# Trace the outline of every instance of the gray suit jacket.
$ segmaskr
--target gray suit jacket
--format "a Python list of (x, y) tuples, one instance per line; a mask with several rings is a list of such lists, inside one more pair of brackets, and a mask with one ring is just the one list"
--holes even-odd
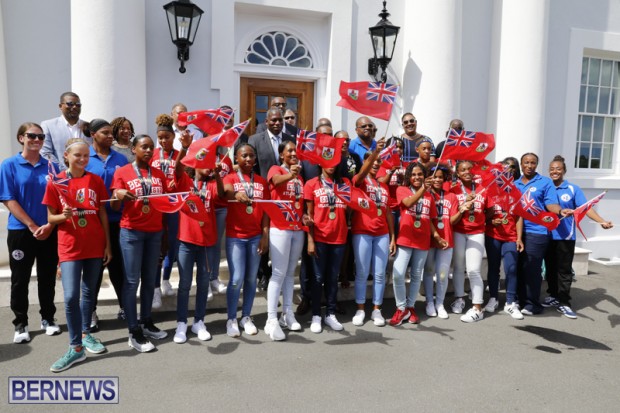
[[(60, 117), (43, 121), (41, 124), (43, 131), (46, 136), (41, 151), (41, 156), (58, 164), (62, 170), (66, 169), (63, 159), (66, 141), (71, 137), (70, 132), (66, 125), (66, 121), (62, 115)], [(92, 138), (85, 137), (80, 131), (80, 135), (88, 144), (92, 146)], [(84, 121), (80, 119), (77, 124), (81, 125)]]
[[(267, 131), (255, 134), (249, 138), (248, 143), (256, 149), (257, 155), (257, 161), (254, 170), (264, 178), (266, 179), (270, 168), (274, 165), (279, 165), (280, 163), (278, 159), (276, 159), (270, 137)], [(289, 141), (295, 142), (295, 138), (282, 132), (282, 142)]]

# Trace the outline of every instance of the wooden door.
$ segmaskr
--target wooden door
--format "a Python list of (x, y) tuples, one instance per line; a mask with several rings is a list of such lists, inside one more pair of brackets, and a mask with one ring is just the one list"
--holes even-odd
[(286, 98), (287, 104), (287, 109), (293, 110), (297, 117), (297, 121), (296, 126), (302, 129), (313, 130), (314, 114), (314, 82), (290, 81), (268, 79), (248, 78), (241, 77), (240, 86), (240, 119), (246, 119), (250, 117), (253, 119), (245, 133), (249, 136), (255, 133), (257, 124), (264, 122), (266, 113), (270, 107), (270, 102), (273, 97), (282, 97)]

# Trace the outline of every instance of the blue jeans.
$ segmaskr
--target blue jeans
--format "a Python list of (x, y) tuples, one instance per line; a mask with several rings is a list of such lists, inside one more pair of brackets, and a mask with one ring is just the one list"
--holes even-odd
[[(413, 308), (418, 295), (428, 251), (399, 246), (398, 247), (393, 269), (393, 284), (396, 306), (400, 311), (406, 308)], [(410, 274), (411, 278), (409, 290), (409, 295), (407, 298), (405, 283), (405, 276), (408, 267), (411, 267)]]
[(353, 250), (355, 258), (356, 271), (355, 280), (355, 300), (357, 304), (364, 304), (366, 300), (366, 291), (368, 276), (370, 272), (373, 276), (373, 305), (380, 306), (383, 300), (385, 285), (385, 273), (389, 255), (389, 235), (373, 236), (365, 234), (352, 234), (352, 240)]
[(221, 256), (221, 250), (222, 240), (224, 236), (226, 225), (227, 208), (220, 208), (215, 210), (216, 214), (217, 236), (215, 255), (211, 261), (210, 259), (210, 265), (207, 269), (209, 276), (209, 281), (213, 281), (219, 279), (219, 271)]
[(208, 266), (212, 266), (217, 245), (206, 247), (182, 241), (179, 241), (178, 267), (180, 279), (177, 297), (177, 321), (187, 323), (189, 296), (192, 283), (194, 264), (196, 265), (196, 301), (194, 318), (194, 322), (203, 320), (206, 313), (207, 299), (209, 283), (208, 272)]
[(137, 302), (136, 295), (139, 283), (141, 284), (140, 291), (141, 302), (140, 315), (143, 321), (151, 317), (151, 311), (157, 273), (157, 267), (161, 244), (162, 231), (154, 232), (146, 232), (121, 228), (120, 235), (122, 253), (125, 272), (125, 278), (123, 286), (123, 301), (129, 331), (138, 327), (137, 308)]
[[(61, 277), (64, 293), (65, 310), (70, 339), (70, 347), (82, 346), (82, 332), (90, 332), (90, 328), (91, 316), (96, 298), (95, 293), (98, 276), (103, 263), (102, 258), (91, 258), (82, 260), (61, 262), (60, 265), (62, 273)], [(80, 288), (82, 297), (80, 301)]]
[(516, 242), (501, 241), (486, 235), (485, 242), (488, 264), (488, 273), (487, 277), (490, 297), (498, 299), (498, 295), (500, 276), (500, 264), (502, 260), (506, 279), (506, 303), (512, 303), (517, 301), (517, 266), (518, 254), (516, 246)]
[(432, 248), (428, 252), (425, 264), (423, 279), (425, 290), (426, 302), (428, 303), (433, 302), (433, 276), (436, 276), (436, 284), (435, 305), (438, 306), (443, 305), (447, 289), (451, 263), (453, 252), (453, 248), (444, 249)]
[(520, 254), (518, 261), (518, 296), (521, 304), (521, 308), (529, 310), (534, 314), (542, 313), (543, 309), (540, 303), (540, 296), (542, 280), (542, 264), (550, 238), (547, 234), (533, 234), (525, 232), (523, 235), (524, 251)]
[[(169, 214), (168, 213), (164, 214), (164, 219), (166, 220), (167, 230), (167, 239), (168, 249), (164, 258), (162, 266), (163, 270), (163, 280), (169, 280), (174, 262), (177, 261), (179, 248), (178, 232), (179, 226), (179, 216), (180, 212)], [(161, 281), (162, 277), (158, 274), (154, 288), (159, 288), (161, 285)]]
[(226, 295), (227, 301), (227, 315), (229, 320), (236, 319), (237, 309), (241, 288), (243, 287), (243, 294), (242, 317), (250, 316), (256, 291), (257, 277), (257, 273), (261, 258), (257, 251), (261, 235), (246, 239), (228, 237), (226, 240), (226, 252), (230, 275), (230, 282), (228, 283)]
[(330, 315), (335, 314), (338, 288), (338, 278), (346, 246), (346, 244), (330, 244), (319, 242), (315, 242), (315, 250), (318, 257), (313, 257), (314, 269), (314, 281), (312, 284), (312, 310), (313, 316), (320, 316), (321, 312), (321, 301), (324, 285), (326, 290), (327, 300), (326, 315)]

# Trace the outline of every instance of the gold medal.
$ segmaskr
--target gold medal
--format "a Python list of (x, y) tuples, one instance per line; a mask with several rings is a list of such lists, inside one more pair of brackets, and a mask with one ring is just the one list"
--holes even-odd
[(250, 205), (249, 204), (246, 208), (246, 213), (248, 214), (252, 214), (254, 210), (254, 208)]
[(508, 220), (507, 219), (503, 219), (502, 222), (503, 225), (507, 225), (508, 224)]
[(416, 228), (420, 228), (421, 226), (421, 222), (419, 221), (415, 221), (414, 223), (414, 227)]
[(143, 205), (142, 210), (143, 213), (146, 214), (150, 213), (150, 207), (147, 205)]
[(383, 213), (381, 209), (379, 208), (377, 212), (378, 217), (379, 216), (382, 216), (382, 212)]
[(474, 215), (470, 215), (468, 218), (468, 221), (472, 223), (475, 221), (475, 217)]
[(336, 213), (334, 212), (330, 212), (329, 215), (329, 219), (334, 220), (336, 217)]
[(82, 227), (82, 228), (86, 227), (88, 223), (86, 219), (86, 218), (83, 217), (78, 219), (78, 226)]
[(438, 222), (437, 228), (439, 229), (443, 229), (444, 227), (444, 223), (442, 222)]
[(205, 223), (201, 221), (199, 221), (199, 226), (202, 227), (203, 227)]
[(296, 201), (294, 205), (295, 209), (300, 209), (301, 207), (301, 206), (300, 202)]

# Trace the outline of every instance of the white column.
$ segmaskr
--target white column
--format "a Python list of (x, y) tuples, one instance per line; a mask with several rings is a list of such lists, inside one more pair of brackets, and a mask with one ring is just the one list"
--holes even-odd
[[(523, 153), (532, 152), (542, 155), (544, 134), (545, 106), (547, 35), (549, 4), (548, 0), (504, 0), (501, 4), (501, 38), (499, 48), (496, 52), (499, 56), (497, 92), (497, 114), (496, 127), (490, 124), (490, 129), (496, 129), (496, 159), (500, 160), (507, 156), (520, 157)], [(491, 95), (495, 92), (491, 89)], [(493, 101), (492, 95), (489, 101)]]
[[(16, 139), (10, 129), (9, 101), (5, 50), (3, 30), (0, 29), (0, 129), (0, 133), (5, 137), (4, 144), (0, 146), (0, 160), (4, 160), (14, 154), (12, 148)], [(2, 206), (0, 213), (0, 242), (3, 246), (6, 245), (7, 231), (8, 210)], [(8, 253), (6, 248), (0, 248), (0, 265), (3, 265), (9, 261)], [(2, 9), (2, 5), (0, 2), (0, 27), (3, 20)]]
[(407, 1), (405, 7), (408, 24), (402, 28), (402, 37), (404, 54), (403, 59), (404, 69), (401, 81), (403, 90), (403, 112), (412, 112), (418, 120), (418, 131), (431, 137), (436, 143), (443, 140), (450, 120), (460, 116), (462, 6), (459, 0), (424, 0), (420, 1)]
[(146, 55), (145, 0), (71, 0), (71, 48), (72, 90), (79, 95), (83, 104), (82, 119), (103, 118), (109, 121), (116, 116), (124, 116), (131, 120), (136, 130), (145, 131), (147, 126), (146, 87)]

